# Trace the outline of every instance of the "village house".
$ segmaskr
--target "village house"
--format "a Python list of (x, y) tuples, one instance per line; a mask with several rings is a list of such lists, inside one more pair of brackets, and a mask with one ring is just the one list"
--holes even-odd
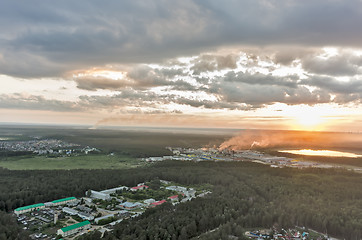
[(129, 190), (134, 191), (135, 191), (147, 189), (150, 187), (146, 185), (140, 185), (138, 186), (133, 187)]

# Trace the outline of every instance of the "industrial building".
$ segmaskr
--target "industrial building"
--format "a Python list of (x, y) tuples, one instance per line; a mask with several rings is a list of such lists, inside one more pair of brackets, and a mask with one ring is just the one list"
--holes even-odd
[(62, 236), (65, 237), (76, 233), (85, 229), (89, 229), (91, 226), (91, 225), (89, 221), (85, 221), (83, 222), (78, 223), (59, 229), (57, 232), (57, 234)]
[(17, 216), (23, 213), (30, 212), (34, 210), (45, 208), (45, 207), (44, 203), (37, 203), (39, 204), (35, 204), (22, 207), (18, 208), (15, 209), (14, 212)]
[(100, 191), (101, 193), (110, 194), (116, 193), (117, 191), (128, 190), (129, 188), (125, 186), (120, 186), (122, 187), (118, 187), (114, 188), (101, 191)]
[(139, 208), (143, 206), (143, 204), (138, 202), (125, 202), (123, 203), (122, 203), (119, 205), (121, 208), (129, 210)]
[[(92, 198), (104, 200), (109, 200), (111, 199), (110, 194), (106, 193), (98, 192), (99, 191), (90, 190), (90, 196), (88, 197)], [(87, 193), (86, 194), (87, 196)]]

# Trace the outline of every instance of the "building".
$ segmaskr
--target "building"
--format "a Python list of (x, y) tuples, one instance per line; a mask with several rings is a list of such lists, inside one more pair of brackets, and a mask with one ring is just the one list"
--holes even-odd
[(69, 198), (65, 198), (52, 201), (53, 205), (55, 206), (62, 205), (73, 202), (74, 202), (78, 200), (74, 197), (67, 197)]
[(143, 206), (143, 204), (138, 202), (133, 202), (135, 203), (129, 202), (123, 202), (125, 203), (121, 203), (119, 206), (124, 209), (130, 210), (139, 208)]
[(162, 204), (166, 202), (166, 200), (160, 200), (162, 201), (158, 201), (150, 204), (150, 207), (154, 207)]
[(14, 212), (17, 216), (23, 213), (30, 212), (34, 210), (45, 208), (45, 207), (44, 203), (37, 203), (39, 204), (27, 205), (29, 206), (20, 207), (15, 209)]
[(77, 207), (78, 210), (79, 208), (79, 210), (84, 212), (89, 213), (93, 210), (92, 209), (85, 206), (81, 206), (81, 205)]
[(52, 221), (50, 219), (40, 216), (36, 216), (36, 218), (46, 223), (50, 223)]
[[(90, 190), (90, 198), (92, 198), (104, 200), (109, 200), (111, 199), (110, 194), (106, 193), (104, 193), (96, 191)], [(86, 194), (87, 196), (87, 193)]]
[(157, 200), (151, 198), (149, 199), (147, 199), (143, 201), (145, 204), (149, 205)]
[(171, 184), (171, 182), (166, 180), (161, 180), (159, 181), (163, 184)]
[(68, 214), (73, 216), (76, 215), (77, 215), (84, 220), (88, 220), (90, 221), (94, 219), (94, 216), (88, 213), (84, 212), (78, 211), (74, 209), (66, 207), (65, 207), (61, 210), (64, 212)]
[(120, 217), (124, 217), (122, 218), (129, 216), (130, 215), (129, 211), (125, 210), (121, 210), (118, 212), (118, 216)]
[(91, 226), (91, 225), (89, 221), (85, 221), (83, 222), (78, 223), (59, 229), (57, 232), (57, 234), (62, 236), (65, 237), (76, 233), (85, 229), (89, 229)]
[(150, 188), (146, 185), (138, 185), (140, 186), (133, 187), (129, 190), (134, 191), (135, 191), (147, 189)]
[(54, 215), (54, 226), (58, 221), (58, 212), (55, 212)]
[(169, 186), (165, 188), (168, 190), (170, 190), (180, 192), (186, 192), (187, 190), (187, 188), (178, 186)]
[(99, 221), (112, 218), (114, 217), (114, 214), (110, 214), (105, 216), (99, 217), (94, 219), (94, 221), (97, 225), (99, 222)]
[(168, 197), (169, 200), (174, 201), (178, 201), (179, 199), (178, 200), (178, 195), (175, 195)]
[(71, 208), (65, 207), (61, 210), (64, 212), (70, 215), (78, 215), (78, 211)]
[(99, 192), (103, 193), (108, 194), (113, 194), (117, 192), (117, 191), (128, 190), (129, 188), (125, 186), (120, 186), (122, 187), (118, 187), (114, 188), (101, 191)]
[(48, 208), (54, 206), (53, 202), (46, 202), (44, 203), (45, 207), (47, 207)]
[(119, 219), (119, 220), (114, 221), (109, 224), (112, 226), (113, 226), (123, 221), (123, 219)]
[(79, 212), (78, 210), (78, 216), (84, 220), (88, 220), (90, 221), (94, 219), (94, 216), (88, 213), (84, 212)]

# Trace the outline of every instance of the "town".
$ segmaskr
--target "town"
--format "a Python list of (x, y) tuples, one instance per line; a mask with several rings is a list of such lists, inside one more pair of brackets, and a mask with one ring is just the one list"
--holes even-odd
[(245, 236), (250, 239), (255, 239), (259, 240), (268, 239), (280, 240), (284, 239), (307, 240), (307, 239), (326, 240), (335, 240), (334, 238), (330, 238), (330, 237), (322, 233), (320, 233), (314, 230), (308, 229), (304, 227), (298, 227), (286, 229), (274, 226), (270, 229), (262, 229), (258, 230), (248, 231), (245, 232)]
[(220, 150), (213, 148), (201, 148), (197, 149), (189, 148), (184, 148), (176, 147), (178, 148), (167, 147), (168, 150), (172, 152), (173, 155), (168, 156), (143, 158), (144, 161), (149, 162), (155, 162), (167, 160), (186, 161), (193, 161), (197, 162), (204, 161), (249, 161), (261, 164), (270, 165), (270, 167), (275, 168), (291, 167), (294, 168), (331, 168), (336, 167), (335, 165), (308, 161), (303, 161), (291, 158), (285, 157), (274, 156), (259, 151), (253, 150), (227, 150), (229, 149)]
[(35, 139), (37, 140), (21, 141), (0, 141), (0, 150), (3, 150), (11, 152), (27, 152), (40, 155), (56, 156), (59, 155), (70, 155), (76, 153), (83, 153), (87, 154), (91, 152), (97, 152), (101, 151), (92, 147), (87, 146), (82, 148), (80, 144), (68, 143), (60, 140), (54, 139)]
[(41, 203), (20, 207), (14, 210), (14, 213), (17, 217), (18, 222), (22, 225), (24, 230), (31, 231), (31, 239), (72, 239), (82, 234), (96, 230), (103, 234), (107, 231), (112, 231), (114, 225), (128, 218), (134, 218), (143, 214), (148, 209), (167, 203), (175, 205), (186, 202), (198, 197), (203, 197), (211, 192), (210, 189), (205, 189), (199, 186), (184, 186), (165, 180), (154, 180), (144, 183), (140, 183), (133, 187), (121, 186), (114, 188), (100, 191), (90, 190), (86, 192), (84, 197), (78, 198), (74, 197), (70, 197), (54, 200), (50, 202)]

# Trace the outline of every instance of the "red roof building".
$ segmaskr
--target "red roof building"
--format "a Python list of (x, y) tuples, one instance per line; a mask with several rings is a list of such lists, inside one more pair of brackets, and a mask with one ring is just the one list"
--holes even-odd
[(160, 200), (162, 201), (158, 201), (150, 204), (150, 207), (154, 207), (162, 204), (166, 202), (166, 200)]
[(178, 195), (174, 195), (167, 198), (171, 200), (171, 201), (175, 201), (178, 200)]
[(136, 186), (131, 188), (131, 191), (134, 191), (147, 189), (150, 188), (146, 185), (139, 185), (141, 186)]

